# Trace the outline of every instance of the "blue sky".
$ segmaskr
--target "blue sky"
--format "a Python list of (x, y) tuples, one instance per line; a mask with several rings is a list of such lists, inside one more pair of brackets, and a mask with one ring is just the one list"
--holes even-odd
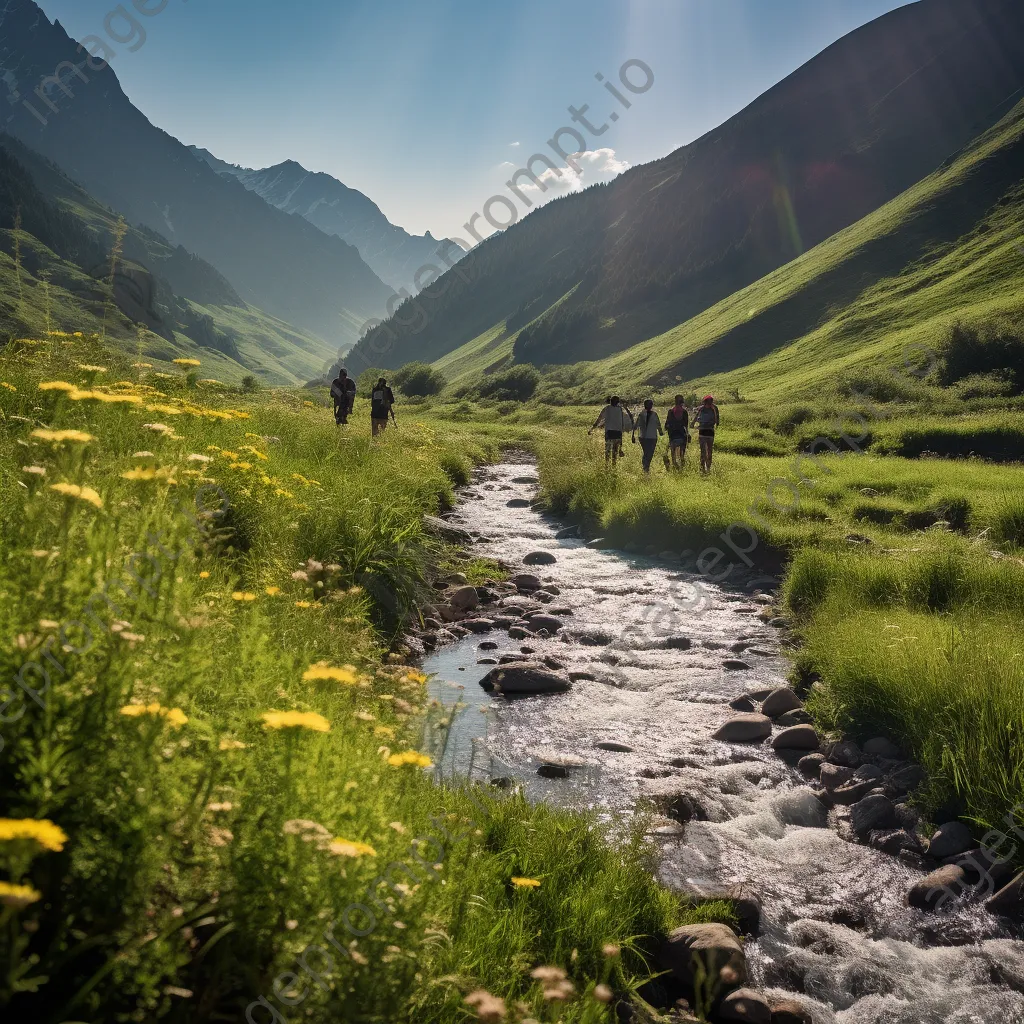
[[(112, 64), (128, 96), (153, 122), (186, 143), (204, 146), (223, 159), (256, 167), (291, 159), (334, 176), (369, 195), (393, 222), (419, 234), (466, 235), (461, 226), (530, 154), (543, 149), (559, 126), (571, 124), (567, 106), (589, 104), (594, 125), (610, 124), (600, 139), (587, 139), (594, 154), (583, 164), (582, 185), (608, 178), (624, 167), (661, 157), (719, 124), (830, 43), (903, 2), (883, 0), (524, 0), (509, 5), (482, 0), (170, 0), (160, 13), (139, 20), (146, 30), (146, 42), (134, 52), (119, 44)], [(112, 0), (38, 0), (76, 38), (103, 33), (104, 18), (118, 5)], [(593, 77), (599, 72), (617, 84), (619, 68), (629, 59), (641, 59), (654, 71), (654, 85), (626, 110)], [(141, 7), (158, 8), (161, 0), (137, 0)], [(614, 125), (604, 120), (612, 110), (622, 112)]]

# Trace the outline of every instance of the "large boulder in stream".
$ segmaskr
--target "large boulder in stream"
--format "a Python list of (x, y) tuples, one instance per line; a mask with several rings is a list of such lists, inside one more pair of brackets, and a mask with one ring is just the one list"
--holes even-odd
[(761, 710), (763, 714), (773, 719), (777, 718), (788, 712), (802, 708), (802, 703), (796, 693), (790, 687), (782, 687), (771, 692), (763, 701)]
[[(729, 989), (742, 985), (746, 978), (746, 962), (741, 941), (732, 929), (721, 923), (684, 925), (673, 931), (662, 944), (657, 953), (658, 962), (686, 985), (692, 985), (696, 975), (702, 970), (707, 977), (718, 978), (723, 988)], [(730, 969), (725, 978), (720, 977), (725, 967)]]
[(468, 542), (471, 538), (470, 532), (462, 528), (433, 515), (423, 515), (423, 526), (431, 532), (445, 540), (456, 543)]
[(776, 735), (772, 741), (772, 747), (776, 750), (801, 750), (810, 751), (817, 750), (820, 741), (815, 729), (810, 724), (798, 724), (784, 729)]
[(933, 912), (942, 909), (955, 902), (964, 891), (965, 872), (963, 868), (957, 865), (947, 865), (923, 877), (912, 886), (908, 893), (907, 901), (910, 906), (923, 910)]
[(512, 576), (509, 581), (520, 592), (526, 591), (527, 592), (540, 590), (542, 587), (542, 582), (536, 575), (528, 573), (519, 573)]
[(743, 988), (730, 993), (722, 1000), (717, 1013), (717, 1019), (723, 1022), (748, 1022), (748, 1024), (772, 1024), (773, 1017), (771, 1008), (763, 995), (755, 990)]
[(462, 586), (457, 589), (449, 596), (448, 601), (449, 605), (454, 609), (458, 611), (472, 611), (479, 607), (480, 603), (480, 599), (475, 587), (471, 586)]
[(931, 857), (940, 860), (957, 856), (973, 848), (976, 844), (968, 827), (958, 820), (942, 824), (934, 833), (928, 845), (928, 852)]
[(895, 829), (900, 826), (893, 803), (888, 797), (880, 794), (866, 796), (852, 805), (850, 810), (852, 827), (860, 836), (865, 837), (872, 831), (882, 831)]
[(487, 673), (480, 681), (480, 685), (486, 690), (496, 692), (506, 696), (517, 695), (562, 693), (571, 689), (571, 681), (538, 663), (523, 662), (512, 664), (501, 665)]
[(549, 552), (545, 551), (535, 551), (527, 554), (523, 559), (523, 565), (548, 565), (555, 564), (557, 560), (555, 556)]
[(724, 742), (737, 742), (744, 743), (759, 742), (771, 735), (772, 727), (771, 720), (766, 716), (758, 714), (738, 714), (728, 720), (713, 734), (713, 738)]
[(547, 630), (549, 634), (554, 635), (564, 626), (564, 622), (560, 619), (552, 615), (537, 613), (526, 617), (531, 631), (537, 632), (542, 629)]

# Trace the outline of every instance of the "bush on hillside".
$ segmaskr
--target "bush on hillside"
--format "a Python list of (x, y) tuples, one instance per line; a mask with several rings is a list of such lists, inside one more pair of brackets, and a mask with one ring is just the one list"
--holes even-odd
[(357, 379), (357, 396), (362, 397), (369, 398), (374, 387), (377, 381), (380, 377), (387, 377), (389, 371), (376, 367), (370, 367), (360, 373)]
[(478, 390), (480, 397), (496, 399), (502, 401), (515, 401), (524, 402), (533, 396), (541, 380), (541, 375), (535, 367), (529, 364), (519, 364), (484, 379)]
[(913, 402), (927, 400), (935, 394), (934, 389), (913, 373), (895, 368), (868, 367), (854, 372), (841, 379), (838, 383), (839, 393), (847, 398), (866, 398), (879, 403)]
[(958, 321), (948, 331), (939, 348), (940, 360), (938, 370), (939, 382), (947, 387), (979, 374), (995, 374), (1011, 383), (1014, 395), (1024, 392), (1024, 321), (1020, 317), (1013, 319), (1003, 317), (971, 324)]
[(443, 374), (429, 365), (422, 362), (410, 362), (393, 373), (392, 383), (407, 396), (426, 397), (440, 393), (447, 384), (447, 379)]

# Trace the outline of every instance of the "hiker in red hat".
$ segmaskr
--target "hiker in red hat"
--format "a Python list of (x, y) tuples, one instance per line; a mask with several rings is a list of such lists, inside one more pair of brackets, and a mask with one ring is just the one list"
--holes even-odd
[(712, 395), (707, 395), (703, 400), (703, 404), (697, 409), (692, 425), (697, 427), (700, 447), (700, 453), (701, 471), (705, 474), (711, 471), (715, 433), (720, 421), (719, 410)]

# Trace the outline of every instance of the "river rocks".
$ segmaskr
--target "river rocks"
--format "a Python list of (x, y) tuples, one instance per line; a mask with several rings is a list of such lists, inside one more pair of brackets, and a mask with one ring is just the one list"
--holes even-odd
[(809, 725), (814, 722), (810, 714), (802, 708), (798, 708), (788, 712), (780, 716), (775, 720), (777, 725), (781, 727), (786, 728), (797, 725)]
[[(480, 603), (480, 599), (475, 587), (469, 586), (463, 586), (452, 592), (448, 599), (448, 603), (451, 608), (460, 612), (472, 611), (479, 607)], [(443, 609), (439, 609), (443, 613)]]
[[(681, 982), (691, 984), (698, 967), (708, 976), (729, 988), (742, 984), (746, 978), (746, 964), (742, 946), (738, 937), (728, 926), (716, 923), (685, 925), (673, 931), (661, 945), (657, 954), (658, 960), (665, 969), (670, 970)], [(721, 978), (721, 973), (727, 966), (730, 970), (726, 978)]]
[(571, 687), (571, 681), (540, 665), (532, 663), (519, 663), (494, 668), (484, 676), (479, 684), (486, 690), (493, 690), (504, 695), (545, 694), (567, 692)]
[(889, 776), (888, 783), (895, 791), (903, 793), (909, 792), (922, 784), (926, 777), (924, 769), (917, 765), (909, 764), (895, 771)]
[(804, 775), (809, 778), (819, 778), (822, 767), (825, 761), (825, 756), (819, 752), (815, 752), (804, 756), (799, 761), (797, 765), (798, 770)]
[(542, 629), (547, 630), (549, 634), (556, 634), (564, 625), (563, 621), (555, 616), (544, 614), (536, 614), (528, 617), (529, 627), (531, 630), (538, 631)]
[(506, 506), (513, 509), (522, 508), (526, 508), (530, 506), (532, 502), (528, 499), (522, 498), (514, 498), (506, 502)]
[(580, 644), (586, 646), (609, 646), (613, 641), (613, 637), (609, 634), (598, 631), (588, 631), (576, 635), (575, 640)]
[(689, 637), (681, 636), (667, 638), (664, 643), (664, 647), (668, 649), (685, 651), (691, 649), (693, 645), (692, 641)]
[(604, 740), (596, 742), (595, 747), (606, 751), (617, 752), (632, 752), (634, 748), (628, 744), (617, 740)]
[(761, 713), (773, 719), (777, 718), (787, 712), (802, 708), (802, 703), (794, 691), (788, 687), (783, 687), (773, 691), (764, 699), (761, 709)]
[(802, 724), (785, 728), (772, 739), (772, 747), (776, 750), (816, 750), (819, 745), (819, 738), (813, 727), (807, 724)]
[(771, 720), (764, 715), (756, 714), (739, 714), (728, 720), (712, 735), (714, 739), (726, 742), (759, 742), (770, 736), (772, 729)]
[(938, 911), (962, 894), (965, 874), (962, 868), (956, 865), (947, 865), (923, 877), (910, 888), (906, 899), (910, 906), (927, 911)]
[(941, 860), (967, 852), (977, 846), (967, 826), (957, 820), (940, 826), (933, 835), (929, 843), (927, 852), (931, 857)]
[(904, 850), (915, 852), (920, 852), (920, 844), (916, 837), (900, 828), (869, 831), (868, 844), (872, 847), (891, 856), (895, 856)]
[(723, 668), (728, 671), (743, 671), (751, 669), (749, 665), (741, 660), (737, 659), (725, 659), (722, 663)]
[(519, 573), (512, 576), (509, 581), (520, 592), (527, 592), (540, 590), (542, 586), (542, 582), (536, 575), (528, 573)]
[(542, 763), (537, 770), (537, 775), (546, 778), (565, 778), (568, 774), (568, 770), (566, 766), (562, 764), (550, 763)]
[(896, 816), (896, 811), (891, 800), (878, 794), (874, 794), (857, 801), (850, 809), (850, 821), (857, 836), (866, 837), (870, 831), (883, 830), (899, 827), (899, 820)]
[(494, 641), (482, 641), (478, 646), (478, 650), (494, 650), (498, 648), (498, 644)]
[(470, 633), (481, 634), (489, 632), (495, 628), (495, 624), (493, 620), (486, 618), (463, 619), (458, 625)]
[(1007, 917), (1019, 922), (1024, 918), (1024, 871), (1015, 877), (986, 901), (984, 905), (989, 912), (1003, 917)]
[(729, 707), (736, 711), (744, 713), (756, 712), (756, 705), (748, 696), (741, 696), (729, 702)]
[(522, 640), (535, 635), (532, 631), (522, 626), (511, 626), (508, 631), (508, 635), (512, 639)]
[(445, 540), (456, 543), (468, 542), (471, 538), (470, 533), (466, 530), (456, 526), (438, 517), (431, 515), (423, 515), (424, 526), (431, 532)]
[(558, 540), (578, 538), (579, 534), (579, 526), (570, 526), (561, 529), (555, 533), (555, 539)]
[(477, 665), (485, 665), (490, 666), (498, 664), (498, 659), (491, 657), (485, 657), (477, 660)]
[(555, 564), (557, 560), (555, 556), (549, 552), (545, 551), (535, 551), (527, 554), (522, 560), (524, 565), (548, 565)]
[(887, 739), (883, 737), (876, 737), (865, 742), (863, 749), (864, 753), (870, 756), (875, 756), (889, 760), (898, 760), (901, 755), (901, 750), (897, 746)]
[(854, 774), (854, 769), (830, 762), (823, 762), (820, 768), (819, 777), (826, 790), (831, 791), (852, 781)]
[(569, 677), (571, 681), (588, 681), (592, 682), (597, 681), (597, 677), (593, 673), (583, 670), (569, 671)]
[(772, 1011), (771, 1024), (813, 1024), (813, 1018), (809, 1010), (796, 1000), (775, 998), (768, 1001)]
[(771, 1008), (763, 995), (751, 989), (742, 988), (732, 991), (722, 1000), (717, 1013), (717, 1019), (724, 1022), (747, 1022), (747, 1024), (772, 1024), (773, 1017)]
[(828, 756), (830, 761), (839, 765), (855, 769), (864, 761), (859, 749), (856, 744), (850, 741), (840, 741), (832, 746), (831, 750), (827, 751)]
[(773, 812), (778, 819), (785, 824), (795, 825), (810, 828), (826, 828), (828, 817), (828, 807), (807, 787), (797, 787), (781, 794), (773, 801)]
[(829, 796), (833, 803), (838, 805), (849, 806), (859, 802), (872, 792), (875, 787), (874, 782), (869, 780), (852, 780), (830, 791)]
[(522, 475), (524, 476), (518, 476), (512, 479), (511, 483), (523, 485), (536, 485), (540, 482), (537, 476)]

